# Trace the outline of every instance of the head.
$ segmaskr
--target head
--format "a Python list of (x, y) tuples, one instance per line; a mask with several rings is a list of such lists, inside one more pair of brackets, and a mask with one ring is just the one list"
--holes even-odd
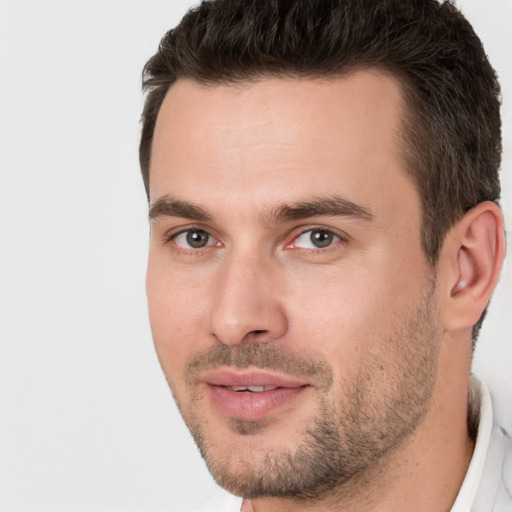
[[(497, 203), (500, 192), (498, 173), (501, 148), (498, 81), (471, 26), (451, 3), (422, 0), (344, 0), (294, 1), (219, 0), (203, 3), (166, 34), (144, 71), (145, 102), (139, 159), (155, 222), (147, 283), (153, 332), (161, 362), (179, 406), (216, 479), (238, 494), (316, 497), (369, 468), (375, 461), (394, 450), (425, 420), (436, 386), (443, 327), (436, 282), (439, 259), (449, 231), (470, 211), (485, 202)], [(232, 398), (247, 380), (271, 396)], [(229, 442), (241, 456), (225, 457), (221, 443)], [(292, 414), (288, 431), (279, 422), (284, 410)], [(307, 464), (310, 460), (322, 461), (317, 468)], [(481, 324), (474, 319), (473, 337)], [(279, 402), (278, 413), (267, 404)]]

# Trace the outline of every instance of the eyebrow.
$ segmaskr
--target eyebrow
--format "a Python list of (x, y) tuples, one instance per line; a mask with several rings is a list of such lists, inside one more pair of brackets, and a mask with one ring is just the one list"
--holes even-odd
[(289, 221), (306, 219), (311, 217), (326, 216), (336, 216), (351, 217), (357, 219), (368, 221), (372, 220), (374, 216), (368, 208), (359, 205), (339, 196), (329, 196), (327, 197), (318, 197), (308, 201), (285, 204), (272, 209), (269, 214), (265, 215), (265, 220), (270, 223), (277, 223)]
[(149, 212), (149, 218), (151, 222), (161, 217), (170, 216), (186, 218), (195, 221), (207, 222), (212, 220), (212, 217), (201, 207), (188, 202), (175, 199), (167, 195), (166, 195), (159, 198), (156, 202), (151, 205)]
[[(283, 204), (273, 208), (268, 212), (262, 215), (262, 220), (269, 225), (321, 216), (343, 216), (368, 221), (372, 220), (374, 216), (369, 209), (338, 196), (329, 196), (327, 197), (319, 197), (306, 201), (300, 201), (287, 204)], [(169, 216), (185, 218), (193, 221), (208, 222), (213, 220), (212, 216), (200, 206), (165, 195), (161, 197), (151, 205), (149, 212), (150, 222), (162, 217)]]

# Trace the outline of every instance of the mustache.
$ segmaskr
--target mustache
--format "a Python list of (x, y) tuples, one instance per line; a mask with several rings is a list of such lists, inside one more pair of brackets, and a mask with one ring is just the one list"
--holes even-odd
[(247, 342), (249, 343), (233, 346), (227, 345), (223, 343), (216, 345), (210, 349), (200, 352), (193, 356), (187, 365), (185, 380), (187, 387), (198, 383), (202, 372), (226, 366), (241, 369), (253, 366), (262, 370), (271, 370), (295, 376), (307, 377), (313, 380), (318, 388), (322, 390), (329, 390), (333, 380), (331, 368), (326, 362), (308, 355), (298, 354), (282, 346), (269, 343)]

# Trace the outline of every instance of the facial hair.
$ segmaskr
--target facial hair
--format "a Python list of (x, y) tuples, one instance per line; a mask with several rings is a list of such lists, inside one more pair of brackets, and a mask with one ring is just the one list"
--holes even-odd
[[(252, 499), (265, 497), (318, 500), (326, 496), (375, 465), (379, 459), (402, 444), (418, 426), (428, 411), (436, 380), (440, 336), (438, 306), (435, 296), (435, 280), (431, 278), (428, 286), (423, 290), (421, 303), (397, 329), (389, 339), (382, 339), (382, 349), (365, 358), (355, 377), (334, 383), (332, 370), (327, 362), (295, 353), (277, 344), (253, 342), (232, 346), (220, 344), (207, 351), (196, 354), (188, 364), (186, 375), (186, 388), (189, 392), (186, 407), (173, 392), (184, 419), (214, 479), (232, 494)], [(252, 366), (265, 370), (274, 370), (297, 377), (306, 376), (313, 382), (319, 401), (318, 412), (303, 428), (293, 449), (275, 449), (255, 448), (251, 453), (231, 454), (227, 445), (222, 453), (212, 448), (204, 422), (196, 412), (194, 405), (202, 400), (197, 385), (201, 372), (223, 366), (245, 368)], [(265, 427), (265, 423), (231, 419), (230, 426), (234, 434), (249, 436), (259, 433)]]

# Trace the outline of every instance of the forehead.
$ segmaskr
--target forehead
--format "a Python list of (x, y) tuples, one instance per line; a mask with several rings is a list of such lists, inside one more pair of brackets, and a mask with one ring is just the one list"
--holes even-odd
[(390, 189), (391, 196), (397, 192), (393, 187), (412, 187), (403, 169), (399, 140), (403, 103), (402, 92), (398, 81), (378, 70), (357, 71), (345, 77), (319, 80), (273, 78), (233, 85), (204, 85), (180, 79), (169, 90), (160, 110), (155, 129), (150, 174), (150, 197), (152, 202), (167, 193), (192, 202), (198, 199), (214, 202), (228, 197), (232, 204), (247, 204), (247, 194), (255, 200), (251, 203), (302, 199), (307, 190), (312, 195), (339, 193), (360, 204), (366, 204), (368, 197), (382, 197), (384, 189)]

